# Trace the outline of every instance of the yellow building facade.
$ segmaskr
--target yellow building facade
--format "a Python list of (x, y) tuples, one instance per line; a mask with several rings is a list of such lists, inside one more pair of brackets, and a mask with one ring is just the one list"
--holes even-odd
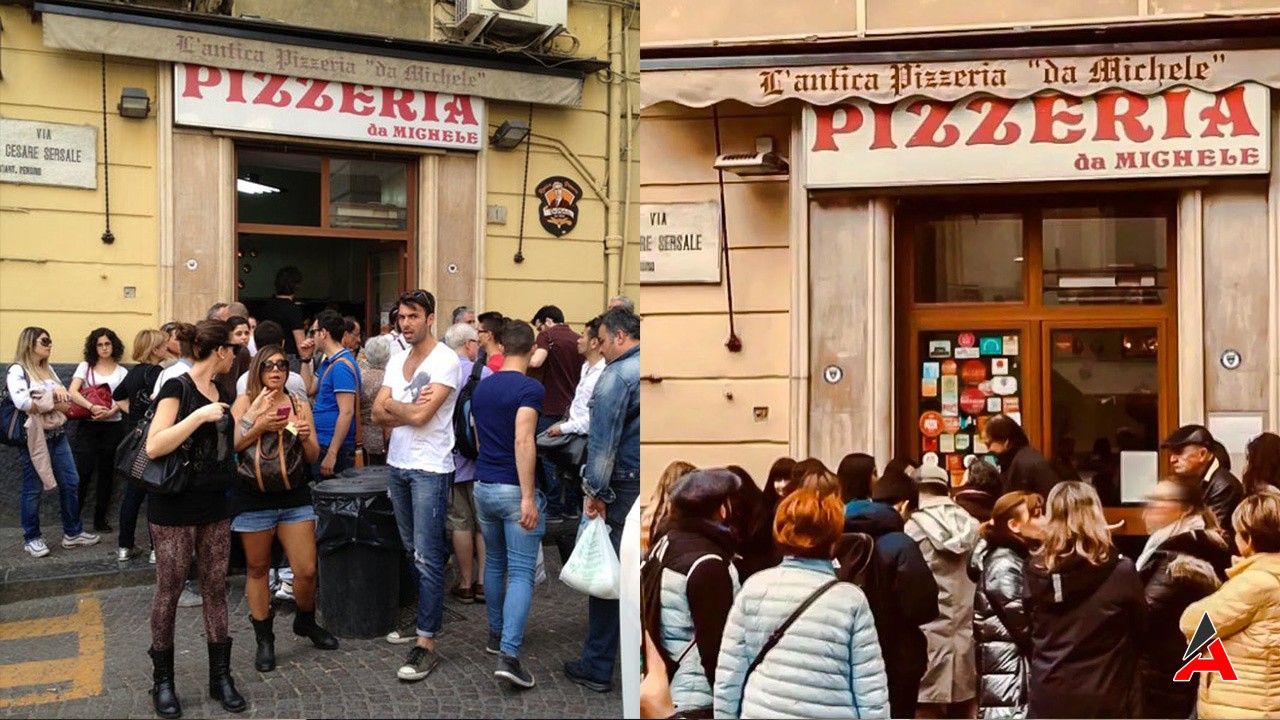
[[(376, 332), (395, 293), (418, 286), (437, 294), (440, 333), (453, 306), (464, 305), (527, 319), (543, 304), (558, 304), (575, 325), (599, 314), (612, 294), (638, 295), (637, 187), (638, 11), (634, 3), (560, 1), (551, 42), (486, 31), (467, 38), (450, 4), (405, 0), (372, 14), (354, 2), (292, 3), (242, 1), (222, 4), (225, 14), (181, 11), (164, 2), (142, 6), (109, 2), (0, 4), (0, 111), (8, 157), (0, 158), (0, 353), (11, 353), (22, 326), (42, 325), (55, 337), (53, 362), (76, 362), (85, 333), (96, 326), (112, 327), (127, 343), (137, 331), (174, 319), (200, 320), (210, 304), (240, 299), (250, 306), (271, 295), (274, 271), (286, 263), (303, 269), (300, 302), (336, 302)], [(537, 187), (551, 178), (566, 178), (574, 193), (570, 227), (540, 222), (550, 216)], [(417, 128), (405, 118), (469, 121), (457, 99), (468, 100), (472, 123), (454, 137), (446, 125)], [(529, 137), (517, 146), (501, 150), (490, 138), (508, 121)], [(277, 79), (284, 94), (236, 99), (233, 77), (262, 90)], [(122, 94), (144, 92), (150, 109), (142, 118), (121, 114)], [(58, 153), (76, 160), (75, 172), (59, 179)], [(268, 196), (245, 192), (276, 181)], [(109, 220), (113, 243), (102, 240)], [(61, 152), (63, 136), (77, 139)], [(307, 106), (305, 88), (317, 89)]]

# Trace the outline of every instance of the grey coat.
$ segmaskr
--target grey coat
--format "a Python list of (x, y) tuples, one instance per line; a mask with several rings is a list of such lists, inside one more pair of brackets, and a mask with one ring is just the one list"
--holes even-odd
[(922, 627), (928, 643), (928, 667), (921, 681), (918, 699), (922, 703), (956, 703), (975, 698), (977, 679), (974, 655), (973, 628), (975, 582), (969, 578), (967, 569), (971, 553), (978, 540), (978, 522), (949, 497), (921, 495), (919, 508), (905, 523), (904, 532), (917, 543), (938, 584), (939, 616)]

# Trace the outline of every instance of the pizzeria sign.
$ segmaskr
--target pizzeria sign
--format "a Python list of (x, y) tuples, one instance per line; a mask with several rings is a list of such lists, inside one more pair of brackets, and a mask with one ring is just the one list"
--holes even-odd
[(804, 110), (805, 184), (809, 188), (899, 186), (927, 183), (952, 184), (1255, 174), (1269, 172), (1269, 88), (1245, 82), (1213, 93), (1182, 87), (1150, 95), (1114, 90), (1083, 98), (1051, 91), (1016, 100), (981, 94), (951, 101), (915, 97), (887, 105), (854, 100), (827, 106), (809, 106)]
[(298, 77), (232, 69), (174, 63), (174, 121), (178, 124), (297, 136), (466, 150), (481, 150), (485, 137), (484, 100), (471, 96)]

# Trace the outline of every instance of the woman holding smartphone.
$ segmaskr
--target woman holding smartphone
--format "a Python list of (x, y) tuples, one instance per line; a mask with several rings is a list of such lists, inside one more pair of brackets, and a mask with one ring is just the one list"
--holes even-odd
[[(309, 638), (315, 647), (328, 651), (338, 648), (338, 640), (315, 622), (315, 570), (316, 566), (315, 513), (311, 503), (308, 469), (321, 452), (314, 430), (310, 406), (305, 397), (293, 397), (284, 387), (289, 374), (289, 363), (281, 347), (273, 346), (260, 350), (249, 366), (246, 393), (237, 398), (231, 410), (236, 421), (235, 448), (242, 456), (238, 484), (231, 492), (232, 529), (239, 533), (245, 552), (247, 573), (246, 588), (257, 645), (255, 668), (262, 673), (275, 668), (273, 619), (268, 582), (273, 538), (278, 536), (293, 570), (293, 589), (297, 609), (293, 625), (294, 634)], [(302, 463), (287, 462), (301, 451)]]

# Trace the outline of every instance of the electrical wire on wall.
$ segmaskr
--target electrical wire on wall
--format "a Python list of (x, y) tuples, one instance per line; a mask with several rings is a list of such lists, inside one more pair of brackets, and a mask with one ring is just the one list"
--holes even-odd
[(532, 125), (534, 106), (530, 102), (527, 124), (529, 128), (530, 137), (525, 140), (526, 150), (523, 177), (521, 188), (520, 228), (518, 242), (518, 248), (513, 258), (514, 262), (518, 264), (523, 263), (524, 259), (522, 250), (525, 230), (526, 214), (526, 205), (528, 194), (528, 178), (532, 141)]
[(105, 230), (101, 238), (104, 244), (113, 244), (115, 239), (110, 227), (109, 161), (107, 117), (107, 63), (105, 54), (101, 54), (101, 61), (103, 145), (103, 163), (105, 210)]
[[(719, 228), (722, 247), (728, 309), (729, 327), (729, 337), (724, 345), (732, 352), (740, 352), (743, 344), (736, 334), (735, 327), (729, 245), (726, 216), (724, 171), (717, 168), (720, 209), (719, 216)], [(720, 127), (718, 112), (718, 105), (712, 105), (716, 158), (722, 154)]]

